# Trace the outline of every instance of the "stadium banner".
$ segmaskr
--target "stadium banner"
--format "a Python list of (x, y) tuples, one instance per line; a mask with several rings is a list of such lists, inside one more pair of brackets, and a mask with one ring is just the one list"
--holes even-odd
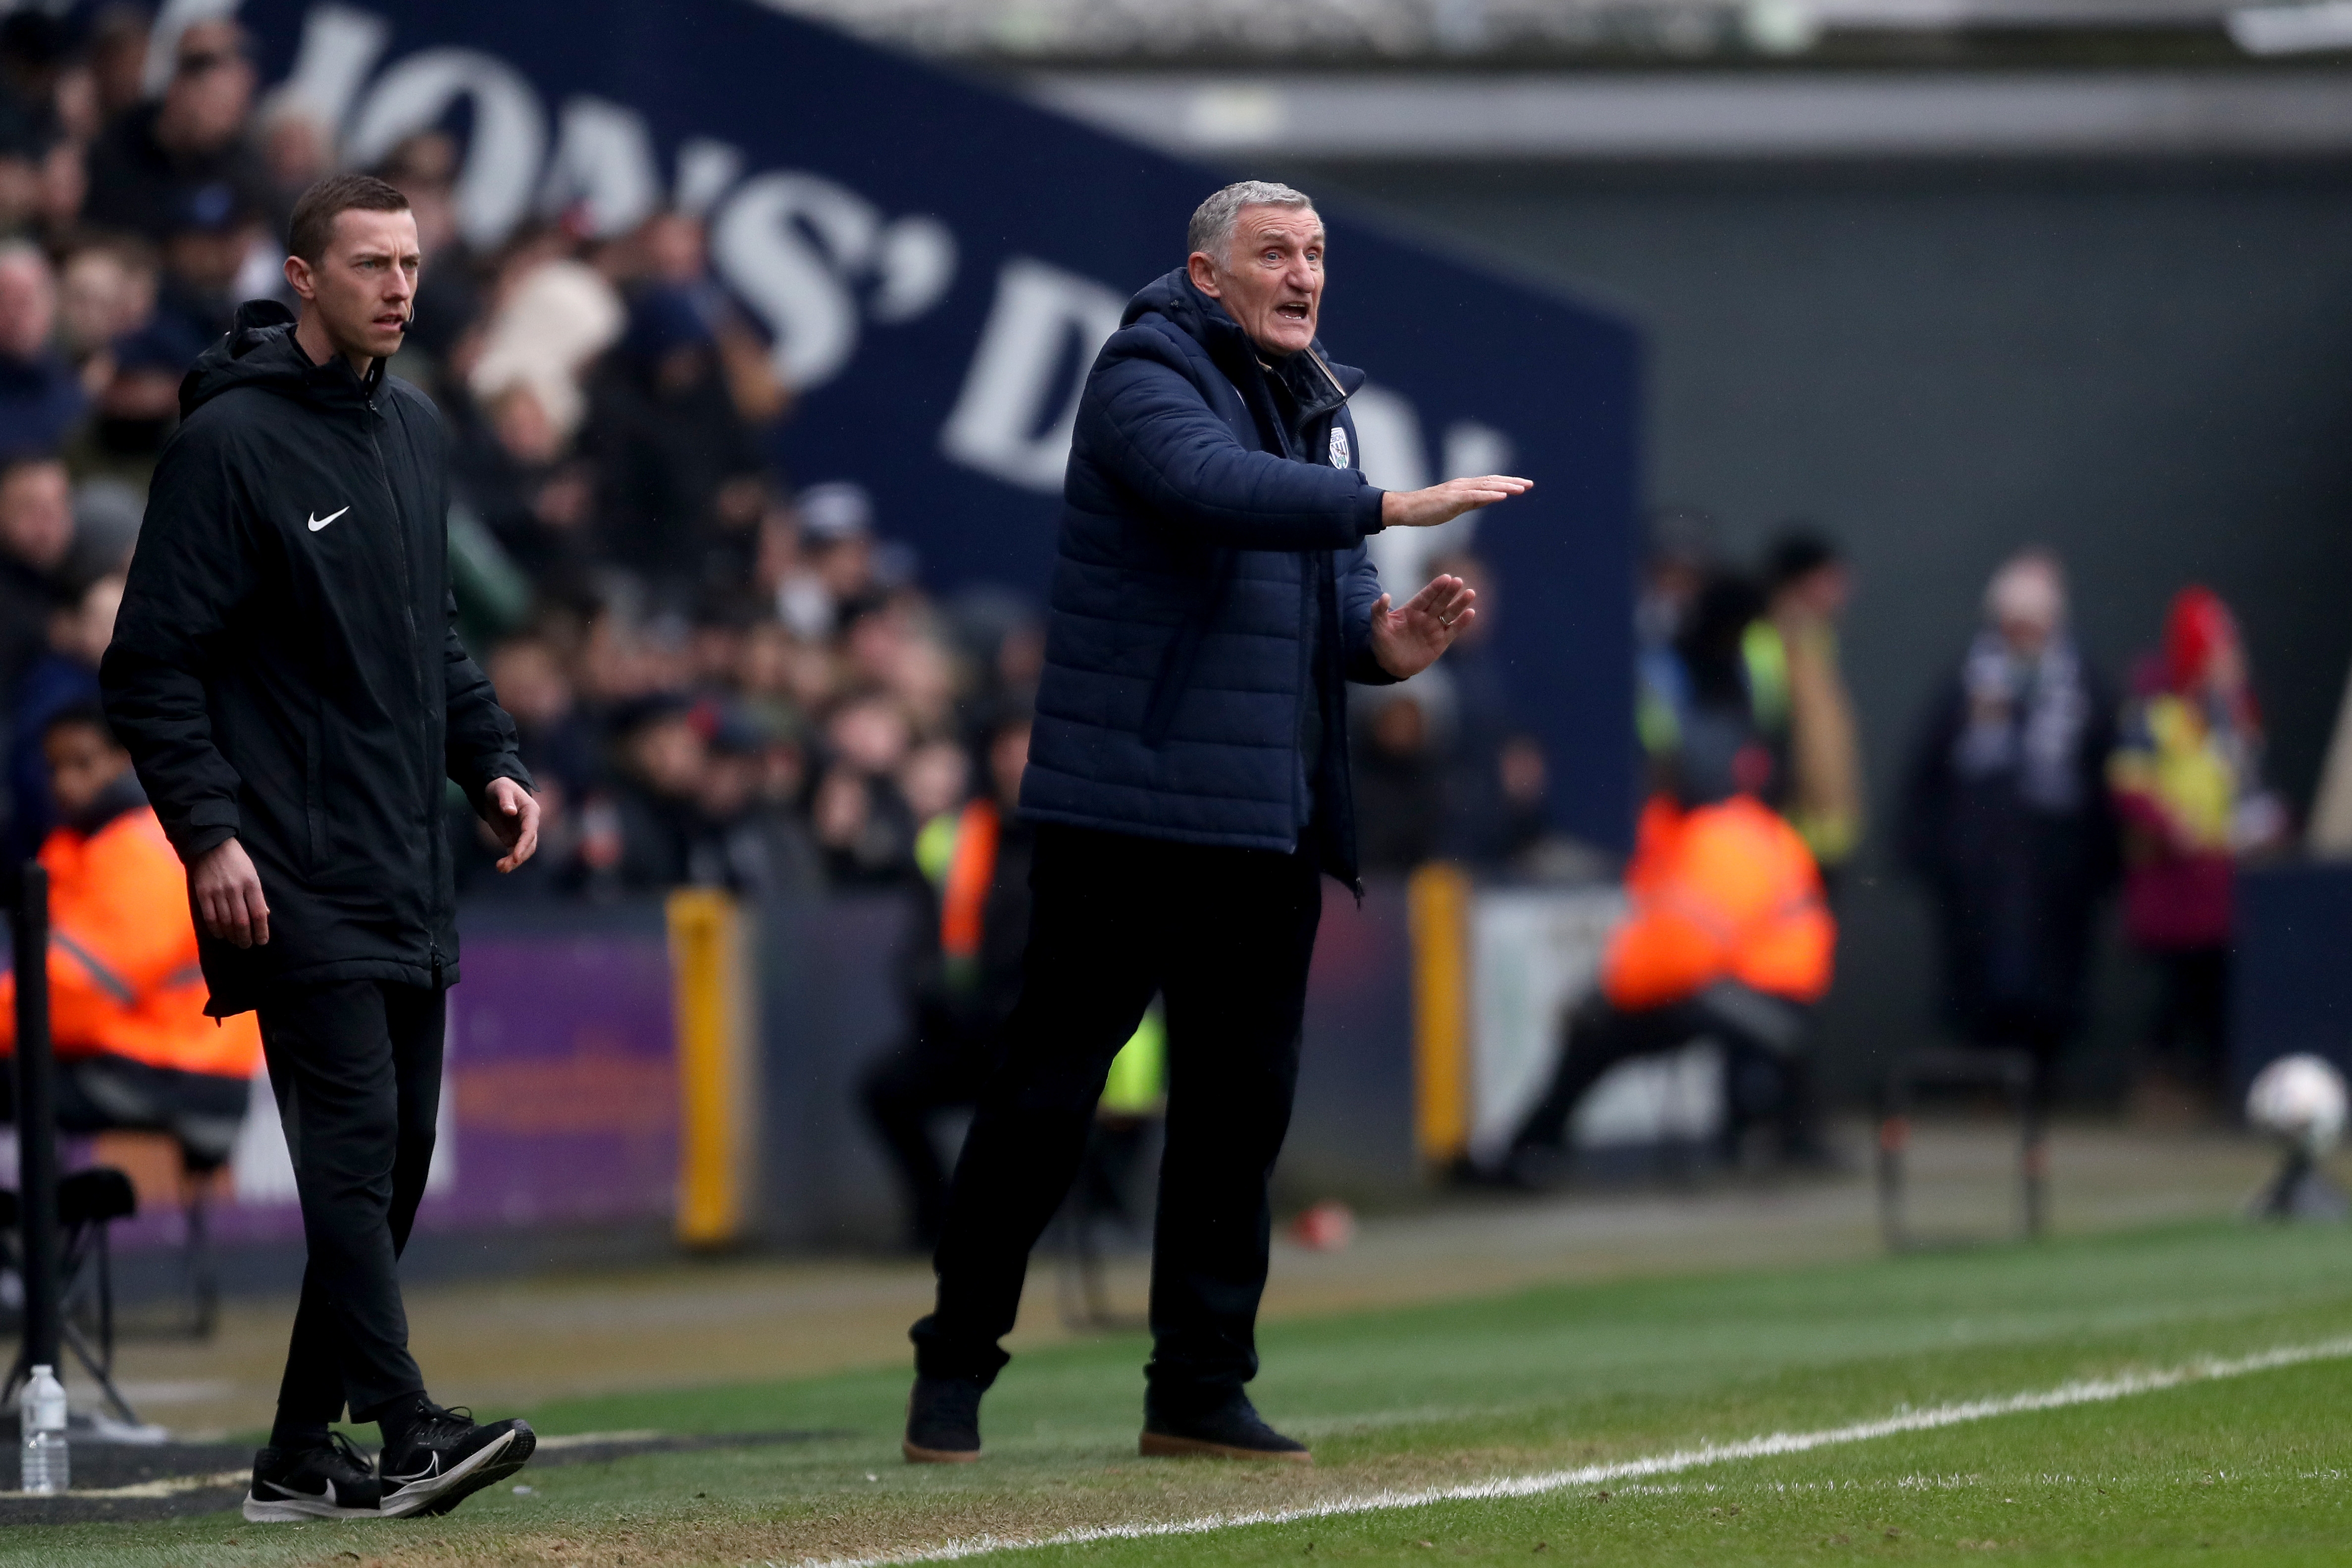
[[(772, 340), (774, 362), (798, 401), (777, 439), (777, 457), (797, 483), (853, 479), (875, 495), (880, 532), (915, 547), (925, 584), (940, 592), (991, 583), (1043, 598), (1076, 394), (1095, 352), (1137, 287), (1182, 263), (1185, 221), (1206, 193), (1248, 169), (1210, 172), (1104, 134), (1034, 105), (749, 1), (405, 0), (396, 6), (290, 0), (172, 0), (159, 19), (155, 57), (195, 16), (234, 12), (255, 32), (265, 77), (334, 128), (344, 162), (363, 168), (415, 130), (445, 126), (463, 140), (458, 220), (478, 253), (536, 215), (567, 212), (615, 235), (667, 204), (708, 217), (716, 270)], [(1537, 479), (1532, 496), (1437, 530), (1399, 530), (1374, 539), (1384, 576), (1401, 599), (1419, 586), (1431, 554), (1473, 543), (1496, 570), (1496, 646), (1517, 721), (1547, 745), (1557, 826), (1617, 850), (1630, 844), (1633, 784), (1630, 633), (1639, 345), (1631, 328), (1606, 314), (1394, 236), (1333, 203), (1325, 339), (1334, 357), (1370, 373), (1352, 402), (1369, 475), (1386, 488), (1502, 468)]]
[[(582, 916), (541, 929), (467, 935), (462, 954), (464, 982), (448, 991), (446, 1053), (435, 1156), (416, 1225), (421, 1233), (669, 1220), (680, 1168), (678, 1095), (669, 949), (659, 926), (609, 914)], [(212, 1237), (228, 1245), (298, 1241), (302, 1234), (291, 1162), (265, 1071), (259, 1074), (222, 1195), (209, 1207)], [(142, 1213), (116, 1229), (116, 1245), (131, 1249), (180, 1244), (176, 1159), (167, 1140), (149, 1134), (112, 1134), (72, 1142), (69, 1165), (110, 1164), (129, 1170), (142, 1194)]]

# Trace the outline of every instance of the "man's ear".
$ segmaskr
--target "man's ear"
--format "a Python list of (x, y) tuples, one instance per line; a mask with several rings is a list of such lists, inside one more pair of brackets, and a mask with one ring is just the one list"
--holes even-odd
[(284, 275), (289, 285), (300, 298), (307, 302), (315, 299), (316, 287), (312, 267), (308, 261), (298, 256), (289, 256), (284, 262)]
[(1217, 268), (1207, 253), (1195, 251), (1188, 258), (1188, 275), (1194, 287), (1210, 298), (1221, 298), (1221, 293), (1217, 286)]

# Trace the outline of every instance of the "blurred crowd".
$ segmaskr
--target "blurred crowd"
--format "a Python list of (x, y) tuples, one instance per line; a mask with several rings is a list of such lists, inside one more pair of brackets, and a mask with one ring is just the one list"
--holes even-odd
[[(453, 191), (460, 149), (448, 134), (427, 131), (392, 146), (374, 171), (409, 197), (427, 258), (412, 334), (391, 369), (434, 397), (454, 436), (451, 549), (463, 631), (517, 722), (545, 811), (541, 854), (509, 878), (470, 812), (453, 801), (449, 822), (464, 894), (494, 898), (610, 897), (700, 883), (755, 895), (919, 883), (922, 832), (986, 789), (986, 740), (1026, 710), (1043, 657), (1041, 622), (1021, 594), (978, 591), (941, 602), (917, 585), (914, 559), (855, 479), (781, 473), (769, 435), (792, 407), (765, 338), (711, 272), (700, 221), (671, 210), (621, 234), (600, 234), (585, 211), (548, 214), (482, 253), (462, 238)], [(298, 194), (333, 165), (331, 136), (299, 99), (262, 95), (247, 37), (232, 20), (202, 20), (178, 34), (162, 82), (145, 80), (149, 14), (112, 5), (66, 23), (32, 9), (0, 18), (0, 699), (8, 710), (7, 855), (30, 854), (53, 821), (39, 740), (49, 716), (90, 698), (157, 453), (175, 423), (180, 376), (248, 298), (283, 297), (284, 225)], [(1444, 675), (1375, 696), (1358, 727), (1367, 865), (1401, 868), (1441, 852), (1496, 864), (1542, 845), (1543, 753), (1511, 726), (1494, 659), (1478, 641), (1457, 648)], [(1447, 563), (1493, 594), (1475, 560)]]
[[(2202, 1115), (2219, 1107), (2226, 1059), (2229, 948), (2235, 868), (2290, 845), (2289, 811), (2263, 775), (2263, 728), (2241, 629), (2227, 604), (2209, 589), (2192, 584), (2176, 594), (2153, 648), (2136, 660), (2119, 688), (2073, 636), (2066, 570), (2054, 553), (2034, 547), (2003, 562), (1984, 589), (1980, 627), (1931, 695), (1906, 753), (1889, 840), (1895, 857), (1934, 907), (1942, 960), (1941, 1009), (1948, 1028), (1971, 1044), (2024, 1051), (2047, 1072), (2085, 1025), (2095, 923), (2105, 900), (2120, 890), (2126, 935), (2159, 982), (2135, 1093), (2138, 1110), (2159, 1120)], [(1746, 788), (1783, 814), (1814, 855), (1833, 900), (1866, 828), (1857, 730), (1838, 662), (1837, 632), (1853, 585), (1836, 542), (1809, 523), (1785, 525), (1753, 570), (1726, 558), (1715, 520), (1700, 511), (1665, 511), (1653, 517), (1638, 614), (1640, 732), (1658, 791), (1672, 789), (1696, 736), (1734, 734)]]

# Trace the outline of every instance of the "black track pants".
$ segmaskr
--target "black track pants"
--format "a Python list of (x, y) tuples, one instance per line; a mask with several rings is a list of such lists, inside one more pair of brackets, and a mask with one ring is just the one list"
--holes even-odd
[(1077, 1172), (1107, 1070), (1157, 992), (1165, 996), (1170, 1083), (1150, 1301), (1155, 1351), (1148, 1371), (1154, 1404), (1172, 1412), (1213, 1405), (1235, 1393), (1257, 1370), (1253, 1327), (1267, 1270), (1270, 1223), (1267, 1183), (1292, 1111), (1307, 969), (1321, 910), (1319, 877), (1307, 858), (1280, 852), (1200, 847), (1052, 825), (1040, 829), (1032, 879), (1034, 901), (1023, 995), (999, 1038), (1000, 1061), (983, 1093), (954, 1176), (944, 1234), (937, 1253), (938, 1307), (912, 1331), (923, 1375), (992, 1378), (1007, 1359), (996, 1342), (1014, 1324), (1028, 1257)]
[(258, 1009), (265, 1054), (293, 1162), (309, 1256), (278, 1408), (280, 1430), (312, 1428), (338, 1419), (348, 1404), (354, 1420), (371, 1420), (379, 1406), (425, 1387), (407, 1346), (407, 1323), (394, 1269), (422, 1197), (433, 1149), (442, 1072), (445, 1015), (443, 995), (435, 990), (390, 982), (353, 981), (280, 990)]

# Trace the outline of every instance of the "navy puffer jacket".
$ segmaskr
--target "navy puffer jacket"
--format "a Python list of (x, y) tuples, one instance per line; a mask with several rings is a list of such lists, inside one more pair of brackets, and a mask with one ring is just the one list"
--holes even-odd
[[(1189, 842), (1291, 852), (1299, 846), (1309, 784), (1301, 765), (1302, 702), (1317, 702), (1325, 737), (1311, 849), (1323, 869), (1352, 883), (1356, 867), (1346, 763), (1344, 680), (1388, 684), (1370, 648), (1370, 609), (1381, 591), (1362, 540), (1380, 528), (1381, 494), (1366, 481), (1345, 399), (1363, 383), (1362, 372), (1328, 362), (1318, 343), (1267, 370), (1242, 329), (1180, 269), (1140, 290), (1091, 369), (1077, 412), (1050, 605), (1046, 655), (1021, 809), (1033, 819)], [(1318, 600), (1322, 623), (1339, 629), (1311, 669)]]

